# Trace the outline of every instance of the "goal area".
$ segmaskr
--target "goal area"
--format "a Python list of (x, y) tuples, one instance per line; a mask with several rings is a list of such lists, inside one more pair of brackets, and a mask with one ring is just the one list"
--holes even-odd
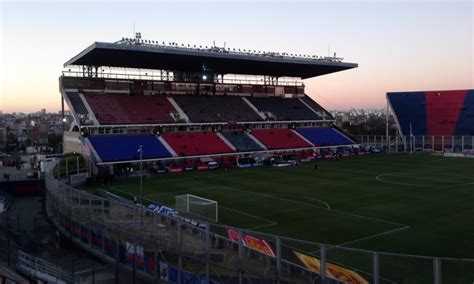
[(218, 205), (217, 201), (189, 194), (175, 196), (175, 209), (178, 211), (201, 217), (202, 218), (215, 222), (218, 222)]

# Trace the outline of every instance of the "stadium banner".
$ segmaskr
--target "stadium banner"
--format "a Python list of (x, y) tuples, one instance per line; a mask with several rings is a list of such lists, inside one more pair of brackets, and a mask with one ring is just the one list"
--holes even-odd
[[(370, 283), (357, 273), (337, 265), (327, 262), (326, 265), (326, 276), (337, 280), (345, 283), (356, 284), (368, 284)], [(320, 260), (314, 257), (301, 253), (297, 251), (293, 251), (297, 258), (311, 271), (320, 274), (321, 265)]]
[(152, 203), (150, 203), (147, 207), (148, 210), (151, 211), (166, 215), (175, 215), (174, 211), (175, 210), (171, 208), (163, 205)]
[[(260, 252), (272, 257), (276, 257), (275, 253), (271, 247), (265, 240), (254, 237), (247, 234), (243, 233), (242, 237), (243, 237), (243, 245), (249, 248)], [(238, 243), (239, 241), (239, 235), (236, 229), (228, 228), (227, 231), (228, 235), (230, 239), (231, 240)]]
[(168, 264), (166, 262), (162, 262), (160, 261), (159, 263), (160, 279), (161, 280), (165, 282), (167, 282), (169, 281)]
[(183, 172), (183, 169), (181, 168), (170, 168), (170, 172), (173, 173), (179, 173)]

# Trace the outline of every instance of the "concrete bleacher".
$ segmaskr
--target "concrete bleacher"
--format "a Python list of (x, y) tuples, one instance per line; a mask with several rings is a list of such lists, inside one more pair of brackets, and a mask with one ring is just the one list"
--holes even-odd
[(204, 155), (224, 153), (230, 153), (234, 152), (216, 133), (212, 132), (167, 132), (162, 134), (162, 136), (169, 146), (171, 146), (175, 153), (180, 156), (185, 156)]
[[(267, 115), (267, 120), (280, 120), (284, 121), (299, 120), (318, 120), (322, 118), (316, 114), (297, 98), (266, 97), (248, 97), (247, 99), (255, 106), (258, 111)], [(269, 112), (272, 115), (268, 115)]]
[(158, 138), (153, 135), (147, 134), (136, 134), (132, 135), (110, 135), (90, 136), (88, 138), (98, 155), (103, 162), (113, 161), (140, 160), (139, 145), (143, 145), (143, 159), (162, 158), (171, 157), (172, 155)]
[(242, 131), (223, 131), (221, 134), (233, 145), (234, 145), (238, 152), (257, 151), (265, 150), (261, 147), (261, 146), (256, 143), (248, 134)]
[(84, 96), (89, 104), (100, 124), (142, 124), (165, 123), (174, 123), (175, 121), (171, 114), (176, 112), (176, 110), (165, 96), (146, 96), (140, 95), (132, 96), (125, 94), (110, 94), (88, 93), (84, 93)]
[(313, 146), (302, 138), (296, 133), (290, 129), (259, 129), (257, 130), (253, 130), (251, 135), (255, 137), (261, 142), (270, 150), (283, 149), (300, 148), (311, 147)]
[(356, 143), (350, 139), (342, 133), (335, 129), (331, 128), (322, 127), (320, 128), (300, 128), (295, 130), (313, 144), (316, 146), (326, 146), (345, 145), (350, 145)]
[(236, 96), (208, 96), (186, 95), (176, 95), (172, 97), (189, 118), (191, 122), (199, 123), (202, 122), (225, 122), (248, 121), (257, 121), (261, 120), (260, 116), (240, 97)]
[(300, 99), (309, 106), (316, 112), (320, 119), (328, 120), (332, 120), (333, 118), (333, 116), (326, 110), (320, 105), (308, 96), (306, 95)]
[(74, 111), (75, 112), (80, 115), (83, 115), (88, 114), (88, 111), (82, 99), (79, 94), (80, 93), (74, 92), (66, 92), (66, 95), (71, 103)]

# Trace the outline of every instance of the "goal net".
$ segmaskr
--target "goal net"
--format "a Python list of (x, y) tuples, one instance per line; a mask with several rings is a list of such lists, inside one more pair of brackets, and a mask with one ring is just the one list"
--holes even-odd
[(175, 209), (181, 212), (183, 212), (198, 216), (218, 223), (218, 205), (217, 201), (212, 200), (189, 194), (183, 195), (175, 196)]

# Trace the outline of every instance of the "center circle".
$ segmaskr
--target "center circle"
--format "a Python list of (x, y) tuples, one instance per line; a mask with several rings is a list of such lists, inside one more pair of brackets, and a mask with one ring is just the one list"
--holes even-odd
[(445, 174), (428, 174), (408, 172), (394, 172), (390, 173), (386, 173), (382, 174), (376, 176), (376, 180), (380, 182), (401, 185), (421, 187), (427, 187), (442, 186), (446, 187), (459, 186), (474, 184), (474, 178), (465, 176)]

